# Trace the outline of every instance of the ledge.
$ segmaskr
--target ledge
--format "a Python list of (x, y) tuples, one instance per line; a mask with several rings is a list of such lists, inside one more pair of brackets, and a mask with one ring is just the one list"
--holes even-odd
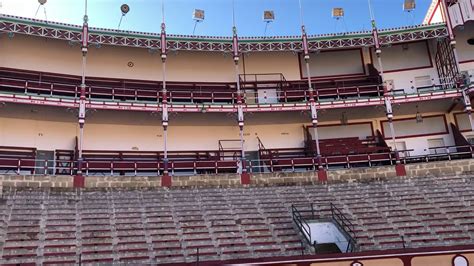
[[(407, 178), (413, 178), (430, 176), (441, 177), (446, 177), (464, 175), (472, 175), (474, 172), (474, 159), (465, 159), (463, 160), (447, 161), (413, 164), (406, 165)], [(73, 185), (73, 176), (52, 176), (8, 175), (0, 175), (0, 185), (3, 189), (18, 188), (49, 188), (72, 189)], [(379, 166), (381, 167), (344, 169), (328, 171), (328, 183), (351, 182), (373, 182), (387, 180), (396, 178), (395, 166)], [(156, 188), (161, 187), (161, 177), (156, 176), (152, 177), (110, 176), (85, 176), (86, 184), (86, 189), (105, 188)], [(272, 186), (291, 185), (312, 184), (317, 182), (317, 172), (281, 173), (268, 173), (252, 174), (250, 186)], [(172, 176), (173, 187), (241, 187), (240, 182), (240, 175), (236, 174), (222, 174), (216, 175)]]

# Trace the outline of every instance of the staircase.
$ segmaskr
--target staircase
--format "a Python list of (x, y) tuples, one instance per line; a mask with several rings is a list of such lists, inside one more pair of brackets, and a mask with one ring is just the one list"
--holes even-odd
[(345, 216), (343, 212), (332, 203), (329, 206), (329, 215), (323, 213), (327, 211), (326, 206), (316, 205), (312, 203), (310, 204), (291, 205), (293, 221), (303, 237), (312, 249), (313, 252), (317, 254), (340, 253), (356, 252), (357, 243), (356, 242), (356, 236), (352, 222)]

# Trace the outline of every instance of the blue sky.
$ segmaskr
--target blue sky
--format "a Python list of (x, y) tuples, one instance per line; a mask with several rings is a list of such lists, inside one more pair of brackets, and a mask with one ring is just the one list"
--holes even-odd
[[(168, 33), (177, 34), (192, 34), (194, 24), (192, 13), (195, 8), (204, 9), (206, 13), (205, 21), (197, 25), (196, 35), (229, 36), (232, 32), (232, 0), (165, 0), (165, 14)], [(304, 20), (309, 34), (322, 34), (335, 32), (367, 30), (371, 28), (367, 0), (301, 0), (304, 11)], [(267, 35), (300, 35), (298, 0), (235, 0), (236, 25), (240, 36), (263, 36), (265, 29), (265, 24), (262, 20), (263, 10), (274, 10), (277, 19), (268, 25)], [(162, 15), (161, 10), (161, 0), (89, 0), (89, 9), (90, 25), (94, 27), (117, 28), (121, 16), (120, 5), (126, 2), (130, 7), (130, 11), (123, 20), (121, 29), (126, 30), (153, 32), (159, 32)], [(417, 9), (411, 13), (403, 12), (402, 7), (403, 0), (371, 0), (379, 28), (387, 28), (421, 24), (432, 0), (417, 0)], [(77, 24), (82, 24), (82, 18), (84, 7), (84, 0), (48, 0), (45, 6), (48, 20)], [(0, 12), (15, 15), (27, 17), (34, 17), (38, 6), (37, 0), (0, 0), (1, 5)], [(337, 21), (330, 16), (332, 7), (343, 7), (346, 13), (344, 20)], [(36, 18), (42, 19), (46, 16), (41, 8)]]

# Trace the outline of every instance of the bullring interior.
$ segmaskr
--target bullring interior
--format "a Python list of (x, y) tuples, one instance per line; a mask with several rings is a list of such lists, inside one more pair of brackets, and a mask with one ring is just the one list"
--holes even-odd
[(0, 182), (2, 194), (0, 201), (0, 264), (5, 265), (100, 265), (123, 264), (214, 265), (239, 263), (250, 264), (350, 266), (385, 265), (439, 265), (466, 266), (474, 264), (474, 140), (471, 99), (474, 95), (474, 5), (472, 0), (433, 0), (421, 25), (389, 29), (377, 29), (343, 34), (309, 35), (303, 27), (301, 36), (245, 37), (236, 33), (229, 37), (190, 36), (168, 34), (164, 23), (159, 34), (96, 28), (86, 22), (81, 26), (0, 14)]

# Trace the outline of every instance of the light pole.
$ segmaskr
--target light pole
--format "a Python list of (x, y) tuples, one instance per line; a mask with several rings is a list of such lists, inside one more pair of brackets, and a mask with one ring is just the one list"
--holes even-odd
[(88, 25), (87, 4), (87, 0), (85, 0), (85, 13), (83, 18), (82, 37), (82, 44), (81, 48), (82, 54), (82, 73), (80, 89), (79, 110), (78, 117), (79, 129), (78, 148), (77, 171), (73, 181), (73, 185), (77, 188), (84, 187), (85, 183), (85, 179), (82, 172), (83, 160), (83, 151), (84, 133), (84, 129), (86, 110), (86, 86), (85, 81), (86, 63), (88, 48)]
[(236, 84), (237, 102), (237, 120), (239, 128), (241, 156), (240, 160), (241, 162), (240, 166), (238, 167), (238, 171), (241, 176), (241, 184), (250, 184), (250, 175), (247, 171), (246, 164), (245, 152), (244, 141), (244, 114), (242, 97), (242, 93), (240, 84), (239, 69), (239, 63), (240, 57), (237, 30), (235, 20), (235, 5), (234, 0), (232, 2), (232, 17), (233, 25), (232, 29), (233, 33), (233, 57), (235, 73)]
[(305, 63), (306, 71), (308, 86), (309, 102), (310, 106), (312, 127), (313, 131), (313, 135), (316, 148), (316, 154), (315, 154), (317, 166), (318, 181), (323, 182), (327, 182), (327, 172), (323, 167), (321, 155), (319, 142), (318, 123), (318, 112), (316, 102), (314, 98), (314, 90), (312, 86), (311, 79), (310, 64), (309, 66), (310, 58), (309, 49), (307, 35), (306, 30), (304, 25), (302, 5), (301, 0), (299, 0), (300, 21), (302, 34), (303, 54)]
[(372, 33), (374, 41), (375, 51), (377, 58), (379, 66), (379, 70), (382, 81), (384, 93), (384, 99), (386, 111), (386, 115), (389, 125), (392, 142), (393, 149), (395, 154), (396, 161), (396, 165), (395, 167), (397, 176), (406, 176), (406, 170), (404, 164), (401, 163), (398, 150), (396, 146), (396, 138), (393, 120), (393, 112), (391, 100), (392, 96), (390, 91), (388, 91), (385, 80), (384, 74), (384, 70), (382, 62), (381, 54), (382, 54), (380, 43), (378, 36), (378, 31), (376, 26), (375, 17), (372, 9), (371, 0), (368, 0), (368, 4), (371, 21), (372, 29)]
[(161, 181), (161, 185), (165, 187), (170, 187), (172, 184), (172, 180), (169, 174), (168, 163), (168, 121), (169, 123), (168, 110), (167, 92), (166, 83), (166, 61), (167, 57), (166, 36), (165, 14), (164, 11), (164, 0), (162, 0), (162, 12), (161, 35), (161, 50), (162, 72), (162, 85), (163, 83), (162, 92), (162, 117), (163, 135), (164, 143), (163, 166), (163, 173)]

